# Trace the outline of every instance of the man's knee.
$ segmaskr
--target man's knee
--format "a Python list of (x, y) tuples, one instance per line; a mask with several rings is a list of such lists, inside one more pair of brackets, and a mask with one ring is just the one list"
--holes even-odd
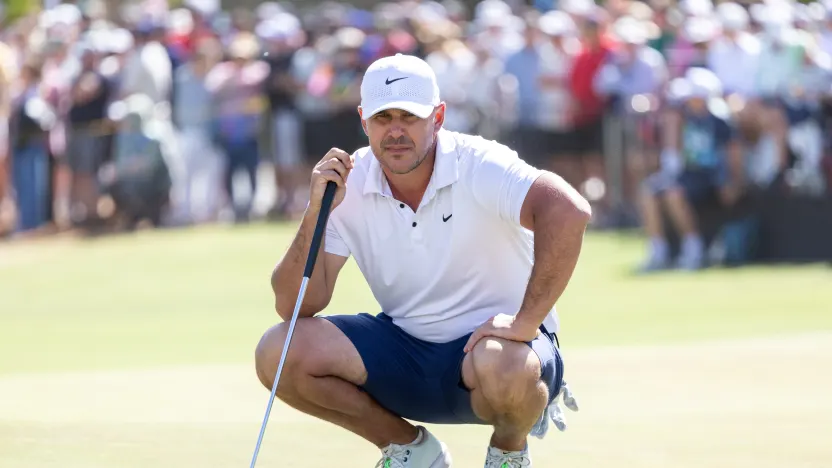
[(539, 392), (539, 385), (542, 370), (539, 359), (532, 349), (525, 344), (497, 338), (486, 338), (477, 343), (472, 352), (472, 362), (478, 389), (491, 408), (498, 413), (507, 412), (524, 405)]
[[(265, 387), (271, 389), (288, 334), (290, 322), (284, 322), (273, 326), (266, 331), (261, 338), (255, 350), (255, 365), (258, 378)], [(307, 349), (309, 346), (303, 336), (307, 334), (307, 329), (309, 324), (305, 323), (308, 319), (298, 319), (282, 373), (284, 377), (298, 372), (302, 372), (311, 364), (311, 360), (315, 358), (314, 353)], [(283, 379), (284, 382), (292, 379)]]
[[(290, 385), (283, 385), (302, 376), (320, 377), (335, 376), (359, 386), (366, 380), (366, 370), (357, 350), (349, 340), (337, 327), (327, 320), (319, 318), (299, 318), (296, 324), (282, 373), (279, 392), (283, 389), (290, 391)], [(255, 350), (255, 364), (258, 377), (263, 385), (271, 389), (288, 334), (290, 322), (284, 322), (272, 327), (264, 333)], [(294, 378), (283, 379), (286, 375)]]
[(673, 204), (687, 204), (687, 199), (685, 191), (680, 185), (676, 185), (671, 187), (665, 191), (662, 198), (667, 202)]

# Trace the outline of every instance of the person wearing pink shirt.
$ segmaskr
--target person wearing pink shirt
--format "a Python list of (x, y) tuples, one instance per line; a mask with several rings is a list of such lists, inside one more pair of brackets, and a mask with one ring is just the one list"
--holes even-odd
[[(245, 222), (249, 219), (254, 194), (257, 188), (257, 170), (260, 158), (260, 147), (259, 140), (263, 116), (267, 105), (267, 98), (265, 92), (265, 83), (270, 71), (268, 64), (256, 58), (259, 52), (259, 45), (255, 36), (248, 33), (239, 33), (231, 42), (228, 48), (229, 61), (223, 62), (214, 67), (206, 78), (206, 87), (212, 95), (214, 108), (213, 137), (225, 154), (226, 164), (224, 183), (229, 202), (234, 206), (235, 220), (239, 222)], [(248, 201), (241, 205), (236, 205), (234, 194), (233, 177), (238, 169), (244, 169), (250, 181), (251, 195)]]

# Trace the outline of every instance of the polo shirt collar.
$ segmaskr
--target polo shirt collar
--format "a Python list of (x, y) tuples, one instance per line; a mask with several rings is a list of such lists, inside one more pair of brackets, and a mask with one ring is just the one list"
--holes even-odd
[[(431, 199), (438, 190), (452, 184), (458, 180), (459, 174), (459, 157), (455, 138), (446, 129), (441, 129), (437, 136), (437, 146), (435, 162), (432, 177), (425, 194), (427, 200)], [(363, 192), (365, 194), (377, 193), (384, 196), (393, 197), (381, 166), (376, 157), (370, 149), (370, 164)]]

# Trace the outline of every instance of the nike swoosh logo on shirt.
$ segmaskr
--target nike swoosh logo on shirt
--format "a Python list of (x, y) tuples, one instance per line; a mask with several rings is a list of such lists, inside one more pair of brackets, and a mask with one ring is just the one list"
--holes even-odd
[(443, 222), (447, 222), (452, 216), (452, 214), (445, 217), (443, 214)]
[(386, 85), (389, 85), (394, 82), (408, 78), (406, 77), (401, 77), (390, 80), (392, 79), (387, 78), (385, 82)]

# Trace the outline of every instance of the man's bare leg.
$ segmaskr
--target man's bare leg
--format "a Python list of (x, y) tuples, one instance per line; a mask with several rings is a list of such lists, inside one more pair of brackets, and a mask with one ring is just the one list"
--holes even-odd
[(693, 208), (688, 201), (682, 188), (675, 188), (666, 192), (664, 200), (674, 226), (677, 231), (682, 237), (681, 253), (679, 261), (682, 267), (688, 269), (698, 269), (702, 264), (704, 260), (705, 249), (704, 242), (698, 231), (697, 221)]
[(491, 440), (491, 446), (506, 451), (521, 451), (526, 448), (527, 437), (548, 403), (548, 390), (545, 383), (540, 380), (542, 370), (539, 358), (527, 344), (495, 338), (486, 338), (477, 343), (472, 351), (464, 357), (462, 369), (463, 382), (471, 392), (471, 401), (474, 412), (478, 417), (494, 426), (494, 430)]
[[(331, 322), (318, 318), (300, 318), (297, 323), (276, 396), (297, 410), (345, 428), (383, 449), (390, 444), (409, 444), (418, 437), (418, 429), (407, 421), (394, 415), (382, 407), (357, 387), (366, 381), (367, 373), (358, 351), (344, 334)], [(261, 383), (270, 390), (274, 379), (290, 323), (284, 322), (273, 327), (264, 334), (256, 350), (256, 370)]]

